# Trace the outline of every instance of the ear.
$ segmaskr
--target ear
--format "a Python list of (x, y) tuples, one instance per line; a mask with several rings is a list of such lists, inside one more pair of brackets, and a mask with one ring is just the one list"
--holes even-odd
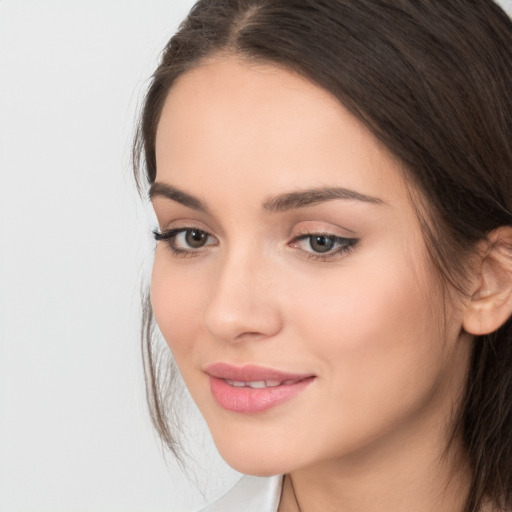
[(474, 284), (469, 303), (466, 308), (463, 320), (463, 327), (466, 332), (475, 335), (484, 335), (495, 331), (508, 320), (512, 314), (512, 227), (503, 226), (491, 232), (483, 245), (483, 250), (478, 259), (474, 279)]

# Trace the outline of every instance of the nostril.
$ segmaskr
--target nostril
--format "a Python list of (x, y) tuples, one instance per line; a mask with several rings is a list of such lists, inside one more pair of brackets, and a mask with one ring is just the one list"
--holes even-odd
[(240, 334), (239, 337), (254, 337), (261, 336), (262, 334), (262, 333), (254, 331), (252, 332), (245, 332)]

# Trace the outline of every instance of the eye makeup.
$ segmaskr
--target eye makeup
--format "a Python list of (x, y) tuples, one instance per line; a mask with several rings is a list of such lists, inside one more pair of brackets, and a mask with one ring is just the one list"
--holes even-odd
[[(332, 261), (350, 252), (357, 244), (360, 239), (344, 237), (327, 232), (314, 231), (305, 232), (293, 238), (287, 245), (298, 251), (300, 255), (315, 261)], [(198, 256), (203, 254), (218, 243), (217, 239), (205, 230), (191, 226), (171, 229), (164, 231), (154, 230), (153, 234), (156, 241), (164, 241), (175, 256), (187, 257)]]
[(171, 250), (173, 255), (184, 257), (198, 256), (202, 253), (209, 247), (216, 244), (216, 239), (207, 232), (201, 229), (193, 227), (182, 227), (163, 231), (154, 230), (153, 234), (156, 241), (164, 241)]

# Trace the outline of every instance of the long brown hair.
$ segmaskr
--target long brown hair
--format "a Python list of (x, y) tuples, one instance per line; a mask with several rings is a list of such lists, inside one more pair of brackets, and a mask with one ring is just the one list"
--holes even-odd
[[(333, 94), (405, 164), (407, 174), (426, 198), (427, 214), (421, 221), (432, 260), (446, 282), (464, 291), (463, 257), (495, 228), (512, 224), (512, 23), (508, 16), (490, 0), (199, 0), (165, 48), (147, 94), (133, 150), (134, 167), (139, 186), (156, 180), (155, 134), (164, 101), (175, 79), (207, 58), (221, 52), (275, 64), (297, 72)], [(512, 323), (510, 319), (497, 332), (476, 338), (465, 396), (456, 427), (472, 466), (472, 483), (465, 512), (477, 512), (487, 499), (500, 509), (512, 509)], [(168, 447), (177, 452), (170, 408), (172, 393), (169, 360), (158, 353), (150, 304), (146, 301), (143, 331), (143, 350), (148, 399), (155, 427)]]

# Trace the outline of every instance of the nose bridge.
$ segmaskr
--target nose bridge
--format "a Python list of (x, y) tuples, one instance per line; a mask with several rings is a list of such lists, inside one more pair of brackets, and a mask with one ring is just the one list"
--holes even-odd
[(260, 251), (256, 252), (249, 245), (226, 252), (219, 263), (219, 269), (218, 278), (212, 287), (207, 305), (204, 314), (204, 325), (213, 337), (221, 341), (238, 341), (248, 336), (264, 338), (274, 335), (281, 329), (281, 318), (276, 295), (275, 284), (276, 274), (273, 270), (271, 259), (264, 256)]

